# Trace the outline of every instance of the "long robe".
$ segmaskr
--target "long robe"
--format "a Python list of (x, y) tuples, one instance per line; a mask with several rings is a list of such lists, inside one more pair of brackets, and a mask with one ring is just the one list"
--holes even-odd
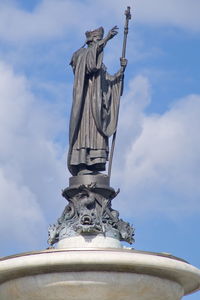
[(112, 76), (107, 73), (102, 61), (103, 57), (103, 47), (97, 43), (89, 48), (81, 48), (73, 54), (71, 62), (74, 72), (73, 102), (72, 107), (70, 120), (69, 137), (68, 167), (72, 175), (77, 175), (80, 166), (84, 166), (89, 169), (101, 171), (105, 170), (105, 166), (109, 151), (108, 144), (108, 139), (116, 130), (118, 115), (121, 84), (122, 76), (120, 72), (119, 72)]

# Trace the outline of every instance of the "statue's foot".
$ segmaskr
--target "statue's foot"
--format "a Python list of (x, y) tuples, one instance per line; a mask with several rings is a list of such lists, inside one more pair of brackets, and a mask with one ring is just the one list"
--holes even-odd
[(76, 174), (79, 175), (97, 175), (101, 173), (99, 172), (95, 170), (96, 171), (92, 170), (86, 169), (82, 169)]
[(82, 169), (76, 174), (79, 175), (85, 175), (90, 174), (90, 176), (93, 172), (90, 170), (86, 169)]

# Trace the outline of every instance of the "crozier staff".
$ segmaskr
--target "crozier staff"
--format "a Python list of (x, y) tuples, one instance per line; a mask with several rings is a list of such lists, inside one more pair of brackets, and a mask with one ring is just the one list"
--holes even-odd
[(74, 72), (73, 100), (70, 121), (69, 136), (68, 168), (73, 176), (84, 174), (96, 174), (100, 171), (105, 171), (106, 163), (108, 159), (109, 148), (108, 141), (109, 137), (115, 133), (117, 124), (119, 105), (123, 76), (127, 63), (125, 58), (121, 59), (121, 68), (115, 75), (109, 75), (103, 62), (103, 51), (106, 43), (118, 33), (118, 29), (116, 25), (110, 30), (105, 38), (103, 38), (104, 32), (103, 26), (93, 31), (86, 31), (86, 40), (87, 48), (83, 47), (76, 51), (73, 55), (70, 63)]
[[(130, 6), (128, 6), (124, 13), (126, 18), (125, 20), (124, 33), (123, 45), (122, 52), (122, 57), (120, 58), (121, 66), (123, 66), (123, 64), (125, 61), (127, 65), (127, 60), (125, 59), (126, 51), (126, 47), (127, 41), (129, 20), (131, 19)], [(115, 145), (117, 129), (116, 127), (116, 130), (113, 135), (112, 143), (111, 148), (109, 160), (108, 172), (108, 176), (111, 177), (111, 172), (113, 156)], [(123, 83), (121, 80), (121, 95), (119, 96), (122, 96), (123, 90)], [(118, 105), (118, 109), (119, 111), (119, 107)], [(118, 116), (118, 113), (117, 114)]]

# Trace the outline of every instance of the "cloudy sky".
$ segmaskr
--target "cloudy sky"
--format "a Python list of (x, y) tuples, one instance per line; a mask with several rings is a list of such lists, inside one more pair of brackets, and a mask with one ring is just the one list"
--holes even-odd
[[(200, 217), (200, 77), (199, 65), (200, 39), (200, 0), (122, 0), (6, 0), (0, 2), (0, 186), (1, 193), (0, 212), (1, 256), (27, 251), (46, 248), (47, 232), (48, 225), (55, 222), (65, 207), (65, 199), (61, 197), (61, 190), (67, 186), (69, 174), (66, 167), (66, 161), (68, 142), (68, 123), (72, 97), (73, 75), (69, 63), (72, 53), (84, 44), (86, 30), (92, 29), (103, 25), (106, 32), (115, 25), (119, 25), (119, 34), (106, 46), (104, 60), (111, 74), (118, 70), (123, 38), (124, 10), (128, 4), (132, 7), (132, 18), (129, 31), (127, 55), (129, 63), (126, 71), (125, 84), (125, 91), (121, 101), (119, 126), (112, 175), (112, 185), (116, 190), (120, 186), (121, 192), (113, 202), (113, 207), (120, 210), (122, 217), (132, 223), (136, 229), (136, 239), (135, 248), (148, 251), (167, 252), (185, 259), (200, 268), (200, 244), (199, 239)], [(199, 294), (185, 297), (192, 300), (199, 299)]]

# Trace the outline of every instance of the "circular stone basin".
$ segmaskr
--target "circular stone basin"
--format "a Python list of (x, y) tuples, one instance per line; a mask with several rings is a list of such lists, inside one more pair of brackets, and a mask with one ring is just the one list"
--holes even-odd
[(158, 300), (180, 300), (182, 296), (195, 291), (200, 288), (200, 270), (181, 260), (166, 254), (161, 254), (122, 249), (70, 249), (66, 250), (63, 249), (51, 250), (27, 253), (3, 258), (0, 261), (0, 299), (5, 300), (83, 300)]

